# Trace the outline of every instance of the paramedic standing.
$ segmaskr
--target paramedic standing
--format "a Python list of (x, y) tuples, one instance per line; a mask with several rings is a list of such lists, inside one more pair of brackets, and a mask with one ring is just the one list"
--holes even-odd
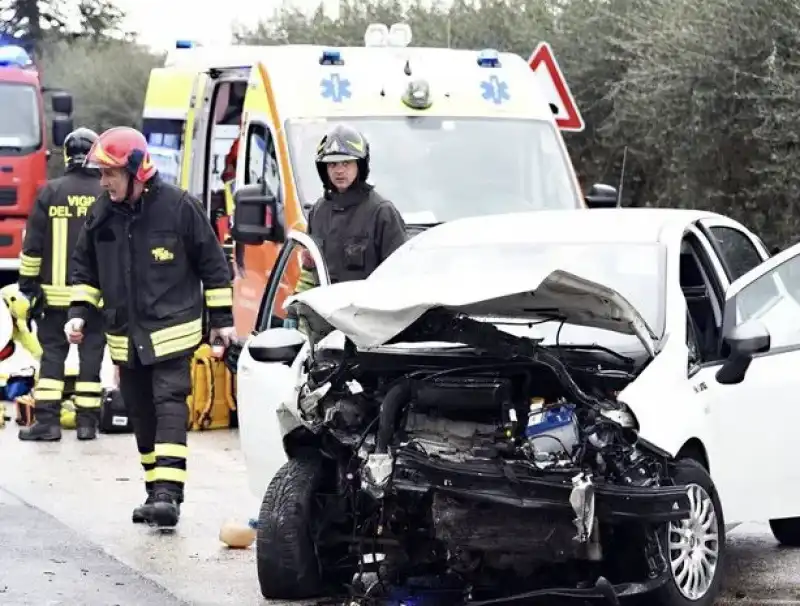
[(220, 339), (227, 347), (233, 336), (231, 275), (220, 245), (199, 201), (174, 185), (161, 181), (149, 153), (144, 135), (133, 128), (117, 127), (102, 133), (88, 154), (87, 165), (99, 168), (104, 194), (98, 199), (82, 231), (72, 261), (73, 289), (68, 323), (63, 327), (71, 343), (85, 338), (93, 312), (101, 298), (110, 355), (119, 368), (120, 390), (131, 416), (145, 479), (146, 501), (133, 510), (133, 521), (171, 528), (178, 522), (186, 477), (188, 408), (185, 400), (191, 391), (190, 358), (203, 339), (203, 302), (208, 310), (212, 341)]
[[(308, 221), (308, 233), (317, 243), (327, 266), (331, 283), (367, 278), (386, 258), (406, 241), (407, 237), (404, 221), (394, 205), (376, 192), (373, 186), (367, 183), (370, 170), (370, 149), (366, 138), (354, 128), (342, 124), (334, 127), (319, 143), (315, 160), (318, 173), (323, 185), (323, 195), (310, 210)], [(309, 255), (304, 255), (303, 267), (295, 292), (301, 292), (317, 285), (317, 280)], [(296, 326), (291, 309), (285, 325)]]
[[(61, 439), (60, 412), (64, 388), (64, 367), (70, 346), (63, 332), (70, 302), (68, 263), (90, 210), (102, 191), (97, 170), (84, 168), (83, 163), (98, 134), (86, 128), (79, 128), (68, 135), (64, 143), (65, 176), (50, 181), (40, 190), (33, 210), (27, 222), (21, 258), (19, 290), (32, 303), (44, 297), (43, 314), (36, 320), (38, 337), (43, 351), (38, 378), (33, 395), (36, 401), (34, 425), (20, 429), (18, 439), (28, 441), (57, 441)], [(78, 440), (96, 439), (101, 399), (100, 373), (105, 345), (101, 317), (96, 309), (91, 311), (83, 342), (79, 349), (79, 374), (75, 382), (76, 432)]]

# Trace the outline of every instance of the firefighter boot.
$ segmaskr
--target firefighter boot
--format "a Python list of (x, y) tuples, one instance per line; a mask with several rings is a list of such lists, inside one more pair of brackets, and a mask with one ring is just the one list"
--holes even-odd
[(78, 440), (94, 440), (97, 436), (97, 428), (99, 421), (99, 414), (97, 410), (90, 408), (77, 407), (76, 412), (76, 434)]
[(170, 492), (164, 491), (159, 491), (155, 493), (154, 498), (151, 523), (161, 528), (171, 528), (177, 525), (180, 515), (180, 503), (178, 498)]
[(154, 496), (151, 490), (148, 490), (146, 499), (143, 504), (140, 505), (135, 508), (132, 513), (132, 522), (135, 524), (150, 523), (153, 516)]
[(60, 402), (38, 402), (35, 406), (35, 420), (33, 424), (27, 427), (22, 427), (19, 431), (18, 438), (23, 441), (61, 441), (60, 412)]

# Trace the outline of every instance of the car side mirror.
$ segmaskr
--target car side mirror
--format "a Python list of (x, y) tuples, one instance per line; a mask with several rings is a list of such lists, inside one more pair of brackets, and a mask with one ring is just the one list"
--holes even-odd
[(769, 351), (771, 344), (771, 339), (767, 328), (760, 322), (756, 320), (750, 320), (736, 327), (727, 335), (723, 337), (723, 342), (729, 349), (730, 353), (720, 369), (716, 372), (716, 379), (720, 384), (729, 385), (741, 383), (745, 376), (754, 355)]
[(273, 194), (265, 190), (264, 184), (257, 184), (244, 186), (238, 189), (234, 196), (234, 203), (235, 207), (233, 224), (231, 228), (231, 236), (236, 243), (260, 245), (266, 241), (277, 242), (284, 242), (284, 236), (283, 229), (279, 220), (277, 200)]
[(71, 117), (61, 116), (54, 116), (52, 122), (52, 138), (54, 146), (62, 147), (67, 137), (74, 129), (73, 119)]
[(585, 202), (588, 208), (613, 208), (619, 206), (619, 201), (617, 189), (612, 186), (604, 184), (594, 184), (590, 189), (585, 196)]
[(255, 336), (248, 345), (248, 351), (253, 360), (258, 362), (291, 364), (297, 356), (307, 340), (304, 334), (295, 329), (281, 327), (268, 329)]
[(54, 113), (66, 116), (71, 116), (73, 112), (73, 99), (71, 94), (66, 91), (53, 91), (51, 98), (51, 106)]

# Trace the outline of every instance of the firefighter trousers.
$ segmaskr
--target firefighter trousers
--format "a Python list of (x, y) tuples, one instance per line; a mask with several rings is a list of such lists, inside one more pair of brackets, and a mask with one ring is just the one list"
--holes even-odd
[(151, 495), (161, 492), (168, 492), (179, 502), (183, 501), (187, 464), (187, 435), (188, 409), (186, 400), (191, 390), (190, 363), (191, 356), (187, 355), (144, 366), (134, 353), (133, 365), (119, 367), (120, 391), (132, 422), (141, 463), (144, 470), (146, 491)]
[[(68, 319), (67, 308), (46, 307), (42, 316), (36, 322), (37, 336), (43, 351), (40, 365), (39, 374), (34, 391), (36, 421), (42, 424), (58, 424), (65, 385), (65, 363), (70, 347), (64, 332), (64, 326)], [(75, 381), (74, 394), (74, 401), (78, 418), (88, 413), (97, 416), (101, 405), (102, 391), (100, 372), (104, 354), (105, 342), (102, 316), (96, 311), (87, 320), (84, 330), (84, 340), (79, 346), (79, 373)]]

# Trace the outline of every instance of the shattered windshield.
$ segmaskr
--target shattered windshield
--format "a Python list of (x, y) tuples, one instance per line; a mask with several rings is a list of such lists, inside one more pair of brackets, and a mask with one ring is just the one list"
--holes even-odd
[(42, 131), (39, 116), (39, 109), (37, 93), (33, 86), (20, 84), (2, 83), (0, 87), (0, 105), (4, 109), (0, 114), (0, 154), (17, 153), (36, 150), (42, 145)]
[[(663, 336), (665, 323), (666, 252), (662, 244), (650, 243), (514, 243), (486, 246), (439, 243), (414, 248), (410, 243), (385, 260), (367, 281), (404, 280), (403, 276), (412, 276), (417, 288), (425, 290), (426, 286), (440, 283), (455, 284), (482, 281), (511, 281), (525, 288), (525, 268), (546, 268), (549, 272), (558, 269), (572, 273), (617, 291), (637, 310), (657, 337)], [(620, 351), (639, 351), (642, 347), (637, 337), (595, 328), (565, 324), (558, 335), (559, 344), (601, 345)], [(554, 343), (561, 321), (546, 321), (546, 314), (542, 314), (544, 322), (532, 324), (514, 322), (514, 318), (492, 319), (501, 328), (515, 335), (544, 338), (546, 343)]]
[(392, 201), (409, 224), (431, 224), (472, 216), (551, 209), (571, 209), (582, 206), (568, 158), (560, 143), (559, 134), (554, 124), (544, 121), (512, 119), (416, 117), (347, 118), (329, 121), (324, 119), (296, 119), (286, 121), (292, 163), (300, 196), (305, 203), (313, 203), (322, 195), (322, 187), (314, 161), (317, 144), (334, 123), (344, 121), (363, 132), (370, 144), (371, 168), (369, 180), (383, 196)]

